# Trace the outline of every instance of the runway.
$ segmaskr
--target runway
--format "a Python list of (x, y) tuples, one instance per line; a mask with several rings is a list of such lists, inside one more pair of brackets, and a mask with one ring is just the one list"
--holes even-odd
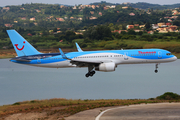
[(117, 107), (99, 108), (91, 110), (84, 111), (76, 114), (72, 116), (66, 118), (66, 120), (137, 120), (141, 119), (146, 120), (168, 120), (175, 120), (180, 119), (180, 103), (157, 103), (153, 104), (143, 104), (137, 105), (123, 106)]

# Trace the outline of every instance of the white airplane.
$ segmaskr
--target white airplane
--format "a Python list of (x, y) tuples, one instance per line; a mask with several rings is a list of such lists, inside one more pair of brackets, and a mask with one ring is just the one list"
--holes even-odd
[(41, 53), (38, 51), (28, 42), (18, 33), (14, 30), (7, 30), (7, 32), (10, 38), (16, 52), (18, 56), (14, 58), (13, 57), (10, 61), (17, 63), (41, 67), (57, 68), (74, 67), (88, 67), (88, 73), (84, 75), (87, 77), (95, 75), (95, 71), (99, 71), (108, 72), (115, 71), (117, 65), (124, 64), (138, 64), (151, 63), (155, 63), (155, 73), (159, 72), (158, 71), (157, 69), (159, 63), (171, 62), (177, 60), (177, 57), (173, 55), (169, 51), (161, 49), (144, 49), (122, 50), (115, 50), (93, 51), (83, 51), (79, 46), (76, 42), (76, 44), (78, 52), (71, 52), (65, 53), (59, 48), (60, 53)]

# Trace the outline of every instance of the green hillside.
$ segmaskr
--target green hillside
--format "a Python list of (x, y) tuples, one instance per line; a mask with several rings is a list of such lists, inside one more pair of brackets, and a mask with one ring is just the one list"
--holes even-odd
[[(53, 4), (40, 4), (38, 3), (24, 4), (16, 6), (12, 6), (0, 7), (0, 49), (13, 49), (13, 47), (8, 36), (6, 32), (7, 29), (14, 29), (20, 33), (26, 39), (36, 48), (39, 50), (42, 49), (49, 49), (66, 48), (71, 49), (75, 48), (74, 42), (78, 42), (83, 49), (118, 49), (153, 48), (159, 48), (166, 49), (174, 53), (179, 56), (180, 51), (180, 36), (179, 31), (180, 27), (180, 9), (176, 8), (170, 10), (168, 9), (161, 10), (159, 9), (146, 9), (157, 5), (146, 3), (138, 3), (134, 4), (130, 3), (124, 4), (112, 4), (104, 1), (99, 3), (93, 3), (89, 5), (82, 5), (72, 6)], [(159, 30), (153, 29), (152, 24), (156, 24), (161, 23), (167, 24), (165, 23), (176, 26), (172, 28), (160, 28), (163, 29), (171, 29), (171, 31), (167, 31), (163, 33), (159, 33)], [(143, 9), (139, 9), (138, 6), (147, 6)], [(132, 29), (128, 29), (128, 25), (133, 25)], [(177, 8), (178, 4), (175, 5)], [(131, 5), (136, 5), (134, 7)]]

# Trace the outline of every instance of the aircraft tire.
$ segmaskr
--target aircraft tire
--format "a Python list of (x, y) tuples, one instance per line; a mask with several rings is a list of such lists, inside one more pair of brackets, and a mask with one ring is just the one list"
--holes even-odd
[(92, 77), (94, 74), (91, 72), (89, 75)]
[(89, 73), (88, 73), (84, 76), (89, 77)]
[(93, 76), (96, 72), (94, 71), (92, 71)]

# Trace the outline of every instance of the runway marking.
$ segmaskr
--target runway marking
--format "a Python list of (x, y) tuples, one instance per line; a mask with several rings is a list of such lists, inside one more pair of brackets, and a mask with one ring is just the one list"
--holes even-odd
[(145, 105), (149, 105), (160, 104), (158, 105), (163, 104), (167, 104), (165, 103), (149, 103), (151, 104), (146, 104), (132, 105), (126, 106), (122, 107), (124, 106), (114, 108), (108, 109), (100, 113), (95, 119), (95, 120), (99, 120), (100, 118), (105, 112), (116, 109), (129, 107), (140, 106)]
[(99, 120), (100, 117), (106, 112), (112, 110), (121, 108), (130, 107), (130, 106), (121, 107), (123, 106), (119, 107), (108, 109), (100, 113), (95, 119), (95, 120)]

